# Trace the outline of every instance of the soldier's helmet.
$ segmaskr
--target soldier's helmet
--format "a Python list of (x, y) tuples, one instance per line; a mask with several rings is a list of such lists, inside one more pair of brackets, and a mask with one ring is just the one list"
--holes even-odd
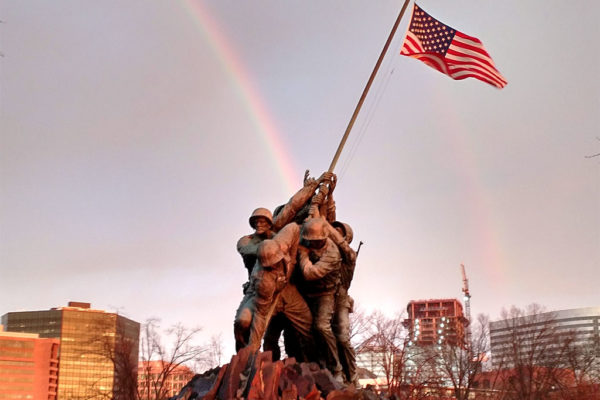
[(270, 239), (266, 239), (260, 244), (258, 248), (257, 255), (258, 260), (263, 267), (273, 266), (284, 258), (284, 254), (279, 245), (275, 240)]
[(345, 223), (338, 221), (334, 221), (331, 225), (335, 228), (339, 228), (343, 231), (344, 237), (347, 243), (349, 244), (352, 242), (353, 238), (353, 231), (351, 227), (346, 223)]
[(252, 228), (255, 228), (255, 222), (257, 218), (262, 217), (266, 218), (271, 226), (272, 226), (273, 222), (272, 221), (272, 215), (270, 211), (268, 209), (264, 208), (258, 208), (253, 211), (253, 212), (249, 219), (249, 223)]
[(302, 227), (302, 231), (301, 235), (303, 240), (310, 241), (321, 241), (326, 239), (327, 237), (325, 221), (321, 218), (311, 218), (304, 223)]

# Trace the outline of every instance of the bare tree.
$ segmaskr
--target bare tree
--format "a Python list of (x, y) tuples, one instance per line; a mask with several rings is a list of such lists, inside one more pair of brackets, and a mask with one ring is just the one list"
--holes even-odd
[(442, 386), (451, 387), (456, 400), (468, 400), (477, 379), (478, 375), (482, 370), (483, 363), (489, 348), (489, 331), (488, 327), (489, 321), (487, 316), (483, 315), (479, 315), (477, 321), (477, 325), (471, 328), (473, 332), (471, 343), (445, 344), (431, 347), (432, 351), (437, 352), (437, 357), (431, 357), (436, 366), (442, 380)]
[(142, 363), (139, 380), (137, 398), (144, 400), (163, 400), (170, 397), (169, 379), (183, 365), (196, 362), (207, 354), (206, 346), (195, 344), (196, 337), (201, 328), (186, 328), (181, 324), (177, 324), (166, 330), (166, 339), (170, 344), (165, 346), (160, 330), (159, 320), (150, 318), (144, 325), (140, 339), (140, 355)]
[(125, 400), (136, 399), (137, 385), (138, 350), (137, 339), (139, 335), (139, 324), (133, 321), (115, 315), (111, 318), (95, 319), (91, 330), (87, 330), (79, 345), (80, 351), (79, 356), (82, 360), (93, 361), (90, 366), (95, 375), (88, 375), (85, 382), (81, 384), (70, 393), (65, 394), (68, 398), (73, 399), (99, 400), (104, 399)]
[(380, 364), (385, 376), (389, 392), (394, 393), (398, 392), (403, 382), (405, 362), (406, 358), (406, 349), (408, 341), (408, 337), (407, 332), (402, 323), (403, 319), (400, 314), (393, 318), (386, 318), (382, 313), (376, 312), (371, 319), (372, 338), (371, 343), (372, 348), (380, 352)]
[(413, 400), (428, 399), (435, 395), (442, 396), (444, 395), (442, 388), (442, 379), (438, 364), (436, 363), (437, 355), (432, 350), (431, 346), (414, 346), (409, 343), (404, 353), (403, 383), (399, 395), (401, 399)]
[(350, 339), (355, 348), (366, 340), (369, 333), (371, 322), (372, 315), (367, 314), (366, 311), (355, 302), (353, 306), (353, 311), (349, 314), (350, 326)]
[(223, 360), (224, 346), (223, 338), (221, 333), (212, 335), (206, 347), (206, 351), (203, 357), (196, 359), (194, 366), (194, 370), (197, 372), (201, 372), (220, 366)]
[(507, 399), (534, 400), (551, 398), (553, 392), (562, 386), (568, 386), (571, 374), (565, 367), (564, 362), (568, 348), (564, 339), (564, 334), (559, 330), (553, 313), (546, 313), (542, 307), (536, 304), (532, 304), (525, 309), (513, 307), (508, 311), (503, 310), (502, 315), (501, 327), (495, 331), (492, 341), (492, 353), (495, 368), (502, 367), (496, 372), (492, 387)]
[[(221, 335), (214, 335), (206, 345), (198, 343), (199, 328), (188, 328), (178, 323), (163, 331), (158, 319), (149, 319), (141, 326), (130, 320), (116, 318), (116, 330), (113, 321), (108, 320), (95, 323), (93, 332), (86, 341), (81, 344), (81, 356), (88, 360), (93, 359), (103, 366), (101, 374), (93, 377), (84, 394), (80, 395), (76, 392), (67, 394), (68, 398), (79, 400), (163, 400), (169, 398), (174, 390), (182, 386), (194, 376), (193, 367), (198, 366), (214, 367), (220, 364), (223, 352)], [(98, 368), (94, 373), (100, 373)]]
[(574, 331), (569, 331), (562, 335), (560, 345), (563, 350), (562, 363), (565, 373), (556, 380), (555, 384), (560, 394), (560, 398), (566, 400), (588, 400), (600, 398), (600, 341), (596, 335), (585, 336)]
[(362, 356), (368, 355), (371, 361), (371, 367), (375, 373), (383, 376), (386, 383), (388, 393), (403, 399), (417, 399), (426, 398), (433, 388), (437, 387), (438, 381), (435, 371), (431, 368), (433, 364), (431, 361), (432, 353), (421, 347), (412, 345), (410, 342), (407, 330), (403, 323), (402, 315), (398, 315), (392, 318), (388, 318), (378, 311), (364, 318), (369, 331), (367, 339), (357, 347), (357, 353)]

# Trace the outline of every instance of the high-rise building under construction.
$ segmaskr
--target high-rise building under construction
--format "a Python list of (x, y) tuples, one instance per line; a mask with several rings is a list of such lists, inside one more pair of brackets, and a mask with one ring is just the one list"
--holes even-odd
[(429, 300), (413, 300), (408, 303), (407, 308), (408, 317), (404, 321), (404, 325), (409, 329), (410, 341), (410, 345), (440, 345), (444, 344), (457, 345), (464, 345), (466, 339), (465, 335), (467, 326), (469, 322), (464, 315), (461, 303), (455, 299), (431, 299)]

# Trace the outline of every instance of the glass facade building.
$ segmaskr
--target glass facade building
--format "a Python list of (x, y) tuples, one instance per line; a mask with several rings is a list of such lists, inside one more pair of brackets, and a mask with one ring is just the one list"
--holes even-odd
[(140, 324), (115, 313), (91, 309), (89, 303), (76, 303), (70, 302), (69, 306), (45, 311), (19, 312), (11, 312), (2, 316), (2, 322), (7, 331), (37, 333), (43, 338), (59, 338), (60, 344), (57, 399), (119, 398), (124, 373), (129, 373), (118, 369), (125, 357), (129, 362), (124, 364), (131, 366), (137, 372), (139, 334)]
[[(515, 353), (532, 357), (537, 356), (536, 363), (543, 366), (547, 363), (555, 364), (556, 359), (564, 356), (560, 353), (564, 347), (559, 345), (560, 338), (572, 338), (574, 346), (584, 349), (600, 349), (600, 306), (547, 312), (490, 322), (490, 335), (492, 363), (494, 368), (505, 367), (513, 367), (515, 363), (514, 357)], [(596, 356), (600, 363), (600, 351)]]

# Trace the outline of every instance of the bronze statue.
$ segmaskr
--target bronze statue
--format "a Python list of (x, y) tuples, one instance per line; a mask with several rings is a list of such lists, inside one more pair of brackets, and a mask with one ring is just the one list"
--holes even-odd
[[(314, 193), (310, 199), (308, 197), (309, 192), (304, 189), (300, 189), (304, 194), (301, 201), (295, 201), (296, 206), (305, 202), (302, 207), (295, 207), (292, 212), (288, 214), (288, 220), (292, 218), (296, 223), (301, 224), (308, 218), (311, 218), (319, 215), (319, 208), (321, 213), (329, 215), (335, 219), (335, 204), (331, 195), (336, 181), (336, 176), (328, 172), (323, 173), (317, 181), (309, 177), (309, 171), (307, 170), (304, 177), (304, 186), (307, 187)], [(292, 323), (283, 315), (279, 314), (272, 317), (267, 326), (265, 333), (263, 347), (265, 351), (271, 351), (273, 360), (279, 360), (281, 352), (279, 345), (279, 340), (282, 333), (284, 338), (284, 345), (287, 355), (296, 357), (298, 361), (317, 361), (316, 352), (308, 351), (299, 351), (305, 348), (301, 342), (305, 341), (295, 330)], [(293, 203), (293, 197), (288, 204), (284, 206), (279, 206), (274, 213), (277, 218), (281, 212), (289, 209), (289, 204)], [(299, 193), (294, 198), (299, 199)], [(314, 185), (317, 182), (316, 191)], [(297, 213), (293, 217), (293, 212)]]
[[(238, 248), (249, 274), (249, 280), (245, 285), (244, 297), (236, 313), (234, 332), (237, 350), (249, 346), (254, 350), (259, 350), (262, 338), (264, 351), (272, 350), (274, 359), (280, 359), (279, 338), (283, 330), (286, 353), (300, 361), (319, 361), (330, 370), (339, 381), (356, 382), (356, 367), (354, 350), (350, 344), (349, 331), (349, 314), (352, 310), (353, 301), (348, 292), (355, 268), (356, 254), (349, 246), (352, 236), (352, 228), (336, 221), (336, 209), (333, 193), (337, 180), (334, 174), (327, 172), (317, 179), (311, 178), (306, 171), (303, 187), (284, 205), (277, 207), (273, 216), (266, 208), (258, 208), (252, 214), (249, 221), (255, 232), (238, 240)], [(317, 354), (321, 354), (323, 359), (318, 359)], [(316, 348), (313, 335), (318, 342)]]
[(306, 173), (303, 187), (289, 199), (288, 203), (278, 208), (274, 218), (267, 208), (256, 208), (249, 219), (250, 225), (256, 230), (253, 234), (242, 237), (238, 242), (237, 248), (242, 257), (250, 280), (244, 284), (244, 296), (236, 313), (234, 324), (234, 334), (237, 351), (249, 344), (250, 336), (250, 328), (256, 308), (257, 293), (251, 289), (252, 283), (252, 273), (257, 263), (257, 252), (260, 245), (264, 240), (272, 238), (274, 234), (296, 218), (298, 213), (309, 204), (310, 200), (318, 186), (324, 181), (331, 179), (332, 174), (326, 172), (318, 179), (309, 178)]
[(348, 245), (352, 242), (353, 236), (353, 231), (349, 225), (335, 220), (331, 225), (330, 232), (330, 237), (337, 245), (342, 258), (342, 266), (340, 272), (340, 282), (335, 297), (335, 310), (332, 325), (333, 330), (337, 340), (338, 350), (346, 381), (358, 385), (358, 379), (356, 371), (356, 358), (355, 351), (350, 341), (350, 324), (349, 315), (353, 310), (354, 301), (348, 293), (353, 277), (356, 264), (357, 253)]
[[(248, 292), (252, 294), (252, 301), (244, 304), (242, 308), (238, 313), (239, 317), (235, 321), (250, 327), (250, 333), (247, 345), (257, 351), (270, 319), (279, 314), (283, 314), (291, 324), (301, 344), (299, 350), (307, 350), (312, 347), (311, 336), (312, 315), (303, 298), (290, 280), (294, 270), (300, 232), (298, 225), (291, 222), (273, 237), (262, 242), (257, 253), (257, 263), (253, 271)], [(308, 357), (298, 353), (297, 358), (303, 359)]]
[(341, 381), (343, 379), (342, 368), (338, 354), (336, 338), (332, 328), (332, 322), (335, 306), (335, 296), (340, 280), (341, 258), (340, 253), (336, 245), (328, 236), (328, 223), (322, 218), (311, 218), (303, 224), (301, 237), (302, 241), (298, 251), (298, 262), (304, 280), (300, 287), (313, 314), (313, 325), (317, 342), (322, 348), (319, 349), (325, 357), (324, 364), (331, 371), (335, 378)]

